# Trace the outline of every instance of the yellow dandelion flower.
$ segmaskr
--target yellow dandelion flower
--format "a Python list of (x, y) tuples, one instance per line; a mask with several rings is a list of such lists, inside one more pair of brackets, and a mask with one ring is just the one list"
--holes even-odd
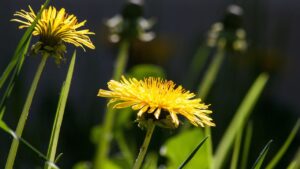
[[(35, 36), (39, 36), (40, 40), (39, 39), (39, 44), (36, 45), (35, 50), (39, 52), (41, 50), (47, 51), (52, 54), (54, 52), (55, 53), (57, 49), (63, 50), (58, 53), (61, 54), (65, 51), (65, 47), (62, 42), (70, 43), (77, 47), (81, 47), (85, 51), (84, 46), (89, 47), (87, 48), (95, 49), (95, 47), (90, 39), (88, 35), (94, 35), (94, 33), (89, 31), (88, 29), (78, 30), (81, 27), (85, 25), (86, 21), (78, 22), (76, 16), (67, 14), (64, 8), (60, 9), (59, 11), (54, 7), (50, 6), (49, 8), (43, 10), (41, 16), (36, 25), (32, 34)], [(19, 29), (30, 27), (34, 21), (37, 16), (31, 7), (29, 5), (29, 12), (24, 10), (18, 11), (13, 15), (21, 19), (11, 19), (13, 21), (21, 23)]]
[(215, 126), (208, 114), (212, 113), (212, 111), (208, 110), (208, 106), (201, 102), (201, 99), (195, 98), (195, 94), (185, 90), (182, 86), (178, 86), (172, 81), (163, 80), (160, 78), (155, 78), (151, 77), (140, 80), (133, 78), (126, 79), (123, 75), (119, 83), (119, 81), (112, 80), (108, 82), (108, 86), (109, 90), (100, 89), (97, 96), (111, 98), (109, 103), (115, 103), (114, 108), (121, 108), (130, 107), (134, 110), (139, 110), (137, 114), (137, 121), (141, 121), (151, 119), (159, 123), (162, 122), (168, 126), (166, 127), (176, 128), (179, 124), (179, 120), (178, 115), (184, 116), (186, 118), (194, 125), (204, 127), (205, 125), (210, 126)]

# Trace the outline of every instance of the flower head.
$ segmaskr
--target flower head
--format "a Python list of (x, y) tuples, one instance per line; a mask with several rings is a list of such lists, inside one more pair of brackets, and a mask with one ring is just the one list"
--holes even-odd
[[(85, 51), (84, 46), (95, 50), (95, 47), (91, 41), (88, 35), (92, 35), (95, 34), (87, 29), (79, 30), (77, 29), (85, 25), (86, 21), (78, 22), (76, 16), (67, 14), (64, 8), (58, 10), (54, 7), (50, 6), (49, 8), (43, 10), (41, 16), (36, 25), (32, 34), (35, 36), (39, 36), (39, 42), (33, 46), (33, 53), (43, 52), (47, 52), (55, 57), (57, 61), (63, 60), (63, 55), (66, 51), (66, 48), (63, 42), (69, 43), (74, 45), (78, 47), (82, 47)], [(30, 27), (33, 23), (37, 16), (31, 7), (29, 5), (29, 12), (24, 10), (18, 11), (13, 15), (21, 19), (11, 19), (13, 21), (21, 23), (19, 29)]]
[(130, 107), (134, 110), (139, 110), (137, 114), (137, 121), (141, 123), (142, 121), (151, 119), (161, 125), (172, 128), (178, 127), (179, 123), (178, 115), (184, 116), (186, 118), (194, 125), (204, 127), (204, 125), (211, 126), (215, 126), (208, 114), (212, 113), (212, 111), (208, 110), (208, 106), (201, 102), (201, 99), (195, 98), (195, 94), (192, 93), (183, 89), (182, 86), (178, 86), (172, 81), (162, 80), (164, 79), (150, 77), (143, 80), (139, 80), (132, 78), (126, 79), (123, 75), (120, 82), (114, 80), (108, 81), (108, 88), (111, 90), (106, 90), (100, 89), (97, 96), (111, 98), (110, 103), (115, 103), (114, 108), (121, 108)]
[(124, 6), (124, 7), (121, 14), (118, 14), (111, 18), (107, 20), (106, 25), (108, 26), (110, 33), (109, 39), (111, 42), (116, 43), (124, 39), (129, 40), (133, 40), (138, 39), (141, 41), (147, 42), (153, 40), (155, 37), (155, 33), (151, 31), (149, 31), (152, 27), (154, 24), (154, 20), (152, 19), (146, 19), (142, 16), (143, 14), (143, 1), (139, 0), (129, 0)]

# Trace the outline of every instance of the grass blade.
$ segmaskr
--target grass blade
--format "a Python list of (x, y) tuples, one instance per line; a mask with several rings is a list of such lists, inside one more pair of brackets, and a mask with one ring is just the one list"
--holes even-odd
[[(39, 65), (32, 83), (28, 94), (26, 100), (17, 126), (16, 133), (18, 137), (21, 137), (24, 129), (29, 112), (34, 95), (36, 90), (42, 73), (48, 57), (46, 54), (42, 59), (40, 64)], [(19, 141), (15, 140), (14, 139), (10, 149), (5, 169), (12, 169), (18, 149)]]
[[(19, 141), (23, 143), (25, 145), (40, 157), (44, 160), (47, 161), (47, 157), (36, 148), (27, 141), (21, 137), (18, 137), (16, 133), (2, 120), (2, 116), (4, 113), (4, 109), (1, 110), (0, 119), (0, 128), (7, 133), (11, 135), (14, 139), (15, 141), (16, 139), (19, 143)], [(52, 166), (54, 166), (54, 168), (59, 169), (56, 165), (55, 163), (51, 163)]]
[[(48, 161), (53, 162), (55, 161), (56, 152), (58, 143), (59, 135), (63, 119), (65, 108), (66, 105), (69, 92), (72, 78), (74, 70), (75, 63), (76, 57), (76, 51), (74, 51), (70, 64), (67, 75), (66, 79), (62, 87), (58, 104), (55, 118), (53, 126), (50, 140), (47, 155)], [(46, 163), (45, 168), (49, 169), (53, 168), (49, 165), (47, 164)]]
[(46, 8), (48, 5), (50, 1), (51, 0), (46, 0), (44, 4), (41, 6), (43, 6), (41, 10), (38, 12), (37, 16), (34, 21), (31, 25), (31, 26), (27, 28), (27, 29), (23, 35), (19, 42), (12, 58), (9, 64), (3, 73), (0, 78), (0, 89), (1, 89), (5, 82), (9, 76), (9, 75), (18, 62), (20, 56), (23, 50), (22, 50), (26, 44), (29, 40), (34, 29), (36, 25), (37, 21), (41, 16), (42, 10)]
[(232, 158), (230, 169), (237, 169), (238, 162), (240, 149), (242, 135), (243, 129), (242, 131), (242, 127), (238, 132), (236, 136), (234, 146)]
[(246, 130), (245, 138), (244, 143), (242, 156), (241, 165), (241, 169), (246, 169), (248, 160), (249, 150), (251, 142), (252, 135), (253, 131), (253, 127), (251, 122), (249, 123), (248, 124)]
[(300, 167), (300, 148), (298, 148), (298, 152), (297, 150), (296, 154), (294, 158), (288, 166), (287, 169), (299, 169)]
[(252, 169), (260, 169), (267, 153), (269, 149), (270, 145), (270, 144), (274, 141), (270, 140), (260, 153), (259, 157), (257, 159), (252, 167)]
[(300, 125), (300, 119), (298, 119), (294, 127), (290, 133), (286, 141), (285, 141), (283, 145), (275, 156), (267, 166), (266, 169), (273, 169), (280, 160), (284, 154), (287, 150), (289, 146), (295, 137), (298, 131), (299, 131)]
[(216, 151), (216, 153), (214, 157), (214, 164), (216, 169), (221, 168), (222, 165), (225, 160), (225, 158), (228, 154), (229, 150), (233, 143), (235, 137), (239, 129), (242, 128), (245, 124), (248, 118), (264, 87), (265, 86), (269, 76), (265, 73), (261, 73), (251, 87), (250, 89), (243, 100), (230, 124), (220, 142)]
[(180, 165), (178, 169), (182, 169), (185, 165), (189, 163), (189, 162), (194, 156), (202, 146), (204, 144), (208, 137), (204, 138), (192, 152), (184, 162)]
[[(17, 78), (20, 72), (25, 59), (25, 56), (28, 50), (31, 39), (31, 35), (29, 39), (27, 42), (24, 47), (22, 51), (22, 53), (19, 58), (17, 65), (14, 70), (10, 80), (5, 91), (0, 103), (0, 107), (1, 109), (3, 105), (4, 106), (6, 99), (9, 97), (12, 90), (14, 86), (15, 81)], [(4, 83), (5, 81), (6, 80), (0, 82), (0, 83), (3, 82), (3, 84), (0, 85), (0, 87), (1, 89), (1, 85), (5, 84)]]

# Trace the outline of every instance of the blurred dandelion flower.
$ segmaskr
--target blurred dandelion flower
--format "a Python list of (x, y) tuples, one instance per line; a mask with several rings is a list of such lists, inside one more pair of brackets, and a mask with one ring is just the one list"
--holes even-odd
[(114, 16), (106, 21), (106, 25), (109, 29), (110, 32), (109, 39), (111, 42), (116, 43), (122, 40), (123, 39), (131, 40), (138, 39), (141, 41), (147, 42), (153, 40), (155, 37), (155, 33), (151, 31), (149, 31), (153, 26), (155, 22), (153, 19), (146, 19), (142, 16), (143, 14), (143, 1), (139, 0), (129, 0), (125, 5), (121, 13)]
[[(88, 35), (94, 35), (94, 33), (89, 31), (88, 29), (78, 30), (77, 29), (85, 25), (86, 21), (78, 22), (76, 16), (67, 14), (64, 8), (60, 9), (59, 11), (54, 7), (50, 6), (49, 8), (42, 11), (41, 17), (38, 21), (36, 25), (32, 34), (35, 36), (39, 36), (39, 42), (34, 45), (32, 50), (36, 54), (40, 52), (44, 53), (45, 52), (55, 57), (56, 61), (59, 62), (63, 59), (63, 55), (66, 51), (66, 48), (63, 42), (70, 43), (85, 50), (84, 46), (89, 47), (87, 48), (95, 49), (95, 47), (91, 41)], [(10, 21), (13, 21), (21, 23), (19, 29), (30, 27), (33, 23), (37, 16), (33, 10), (29, 5), (29, 12), (24, 10), (18, 11), (13, 15), (22, 19), (13, 19)]]
[(162, 80), (164, 79), (150, 77), (143, 80), (139, 80), (132, 78), (126, 79), (123, 75), (120, 82), (114, 80), (108, 81), (108, 88), (111, 90), (106, 90), (100, 89), (97, 96), (111, 98), (109, 103), (116, 103), (113, 108), (121, 108), (130, 107), (134, 110), (139, 110), (137, 114), (137, 120), (140, 125), (145, 121), (151, 119), (160, 126), (171, 128), (177, 128), (179, 124), (178, 115), (181, 115), (188, 119), (192, 125), (204, 127), (205, 125), (210, 126), (215, 126), (208, 114), (212, 113), (212, 111), (208, 109), (208, 105), (201, 103), (201, 99), (195, 98), (195, 94), (185, 90), (182, 86), (178, 86), (172, 81)]

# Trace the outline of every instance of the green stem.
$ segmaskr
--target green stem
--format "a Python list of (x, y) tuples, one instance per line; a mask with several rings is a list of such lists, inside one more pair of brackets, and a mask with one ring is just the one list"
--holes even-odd
[[(198, 91), (198, 96), (203, 100), (205, 100), (213, 84), (214, 83), (220, 69), (222, 62), (223, 62), (225, 53), (224, 48), (226, 44), (226, 42), (224, 39), (220, 39), (218, 45), (217, 52), (214, 57), (208, 68), (208, 69), (205, 73), (204, 77), (201, 83), (200, 84)], [(212, 161), (213, 153), (212, 142), (211, 131), (210, 127), (206, 126), (205, 129), (205, 135), (206, 137), (209, 136), (206, 146), (207, 148), (207, 152), (206, 150), (208, 161), (209, 167), (207, 168), (213, 168), (213, 159)]]
[[(110, 150), (110, 143), (113, 135), (112, 130), (115, 117), (115, 110), (110, 107), (107, 107), (106, 113), (104, 118), (103, 127), (103, 132), (102, 136), (99, 140), (96, 156), (94, 163), (95, 163), (95, 169), (100, 169), (104, 168), (105, 162), (107, 159), (108, 154)], [(119, 80), (124, 72), (127, 63), (128, 57), (129, 42), (125, 40), (120, 43), (120, 46), (119, 51), (115, 65), (115, 69), (113, 75), (113, 79), (115, 80)]]
[(205, 100), (216, 78), (222, 63), (224, 58), (225, 53), (224, 48), (226, 44), (226, 42), (224, 39), (220, 39), (219, 42), (217, 52), (213, 59), (213, 60), (209, 66), (208, 70), (206, 71), (203, 79), (199, 86), (198, 95), (202, 100)]
[(155, 128), (155, 124), (151, 121), (149, 121), (148, 124), (149, 124), (148, 126), (146, 135), (143, 143), (140, 149), (140, 151), (133, 167), (133, 169), (140, 169), (148, 148), (153, 132)]
[[(72, 78), (76, 57), (76, 51), (75, 51), (72, 58), (67, 75), (66, 79), (62, 87), (62, 88), (58, 104), (54, 122), (53, 125), (51, 136), (48, 149), (47, 156), (48, 162), (50, 162), (54, 163), (56, 155), (56, 153), (58, 142), (60, 131), (63, 119), (65, 108), (68, 96)], [(45, 169), (50, 169), (53, 167), (47, 163), (45, 164)]]
[(249, 152), (250, 147), (251, 143), (251, 140), (253, 131), (253, 127), (251, 122), (247, 124), (246, 132), (244, 142), (242, 156), (241, 165), (241, 169), (246, 169), (247, 167)]
[[(46, 63), (48, 56), (46, 53), (42, 58), (37, 70), (33, 81), (31, 86), (22, 111), (17, 127), (16, 131), (16, 135), (19, 137), (21, 137), (29, 112), (34, 95), (37, 88), (38, 83)], [(18, 140), (14, 139), (11, 146), (6, 164), (5, 169), (12, 169), (14, 164), (15, 158), (17, 153), (19, 142)]]
[(129, 145), (126, 142), (124, 134), (122, 131), (118, 131), (117, 133), (116, 131), (115, 137), (121, 151), (129, 166), (131, 166), (134, 158), (132, 155)]
[(230, 169), (237, 169), (238, 162), (239, 158), (240, 147), (242, 135), (243, 130), (241, 129), (240, 129), (236, 136), (234, 145), (232, 157), (231, 162)]
[(212, 143), (211, 128), (208, 126), (206, 126), (204, 130), (205, 137), (207, 137), (207, 142), (205, 146), (206, 146), (206, 155), (208, 163), (208, 168), (213, 168), (213, 148)]
[(195, 86), (192, 85), (196, 82), (195, 81), (200, 73), (200, 72), (203, 68), (207, 60), (209, 54), (211, 50), (212, 49), (205, 45), (207, 44), (203, 44), (198, 48), (196, 53), (192, 60), (190, 67), (189, 65), (188, 75), (186, 78), (187, 87), (191, 88)]
[(117, 59), (115, 65), (115, 67), (113, 75), (113, 79), (115, 80), (119, 80), (122, 74), (124, 73), (128, 58), (129, 42), (126, 40), (125, 40), (120, 43), (120, 47)]

